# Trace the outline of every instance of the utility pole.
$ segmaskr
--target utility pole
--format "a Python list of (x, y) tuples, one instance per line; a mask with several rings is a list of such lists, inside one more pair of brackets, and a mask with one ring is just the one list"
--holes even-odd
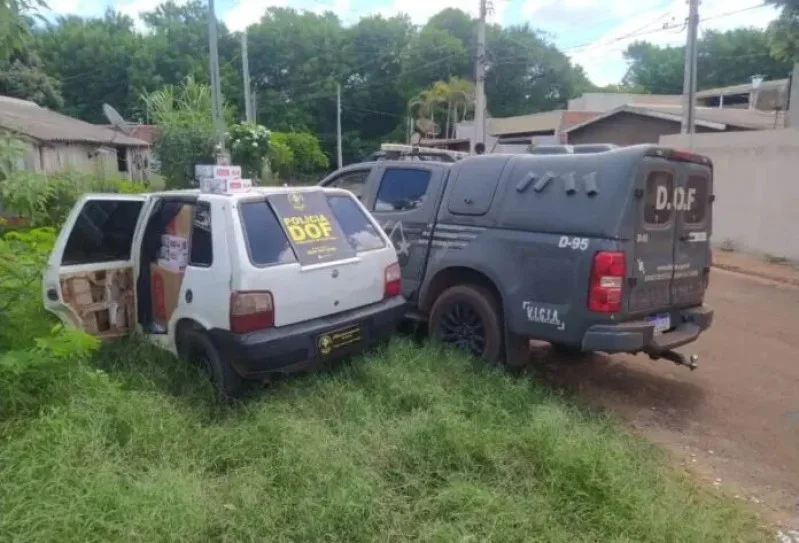
[(343, 167), (342, 150), (342, 142), (341, 119), (341, 88), (340, 84), (337, 84), (337, 164), (339, 169)]
[(684, 70), (683, 101), (683, 111), (681, 129), (681, 133), (690, 135), (692, 144), (695, 125), (697, 58), (697, 42), (699, 19), (699, 0), (688, 0), (689, 6), (689, 13), (687, 25), (687, 39), (685, 51)]
[(486, 109), (485, 86), (486, 50), (486, 28), (487, 0), (480, 0), (479, 17), (477, 24), (477, 52), (475, 70), (475, 119), (474, 123), (475, 129), (474, 135), (475, 139), (475, 143), (485, 143), (485, 115)]
[(229, 160), (224, 145), (224, 122), (222, 114), (223, 97), (221, 91), (219, 68), (218, 48), (217, 25), (214, 4), (214, 0), (209, 0), (209, 13), (208, 17), (209, 29), (210, 74), (212, 103), (212, 116), (215, 139), (217, 147), (216, 152), (216, 158), (217, 164), (226, 164)]
[(249, 123), (253, 123), (254, 119), (251, 95), (251, 88), (248, 58), (247, 37), (247, 32), (246, 29), (242, 32), (241, 39), (243, 83), (244, 93), (245, 113), (246, 121)]

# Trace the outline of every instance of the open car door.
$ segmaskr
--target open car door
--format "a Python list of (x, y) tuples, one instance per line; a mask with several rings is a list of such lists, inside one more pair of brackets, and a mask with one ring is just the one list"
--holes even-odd
[(66, 324), (80, 328), (92, 335), (100, 337), (116, 337), (128, 334), (136, 325), (135, 273), (133, 248), (135, 236), (149, 195), (96, 194), (83, 196), (73, 208), (59, 234), (43, 275), (43, 300), (45, 308), (54, 313)]

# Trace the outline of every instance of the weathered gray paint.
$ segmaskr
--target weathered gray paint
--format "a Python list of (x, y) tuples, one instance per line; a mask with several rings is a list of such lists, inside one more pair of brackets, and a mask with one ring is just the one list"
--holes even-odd
[[(633, 145), (647, 143), (657, 144), (662, 136), (680, 133), (680, 123), (668, 120), (622, 112), (618, 114), (586, 125), (568, 133), (568, 144), (611, 143), (621, 146)], [(695, 132), (700, 133), (715, 131), (698, 125)]]
[[(712, 172), (707, 166), (696, 166), (648, 155), (655, 147), (640, 145), (589, 155), (489, 155), (468, 157), (454, 164), (393, 162), (389, 161), (350, 167), (326, 177), (320, 184), (331, 184), (342, 174), (364, 166), (371, 168), (362, 200), (395, 242), (403, 272), (403, 296), (423, 310), (428, 306), (428, 293), (437, 276), (454, 268), (466, 268), (487, 277), (500, 294), (507, 328), (515, 334), (593, 350), (637, 352), (653, 341), (652, 328), (646, 322), (628, 323), (656, 312), (669, 312), (677, 325), (707, 327), (713, 314), (700, 309), (702, 324), (692, 324), (696, 308), (701, 306), (709, 263), (708, 242), (694, 243), (686, 241), (692, 231), (711, 233), (712, 213), (709, 202), (706, 222), (689, 228), (675, 211), (670, 222), (654, 230), (642, 226), (646, 173), (654, 169), (675, 172), (675, 186), (684, 186), (689, 170), (703, 170), (712, 189)], [(618, 315), (597, 314), (587, 309), (589, 280), (594, 254), (599, 251), (623, 251), (627, 257), (624, 310)], [(379, 185), (385, 168), (410, 168), (431, 170), (431, 183), (422, 206), (412, 211), (384, 212), (373, 209)], [(556, 322), (541, 322), (527, 313), (531, 307), (557, 317)], [(694, 276), (677, 279), (671, 271), (677, 263)], [(618, 328), (620, 320), (635, 328), (621, 333)], [(640, 240), (642, 232), (652, 236), (650, 243)]]

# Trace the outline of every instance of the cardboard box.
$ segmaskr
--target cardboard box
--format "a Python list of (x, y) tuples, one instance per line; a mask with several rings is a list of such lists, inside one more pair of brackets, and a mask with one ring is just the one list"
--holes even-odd
[(168, 323), (178, 304), (183, 278), (183, 272), (166, 269), (155, 264), (151, 264), (150, 270), (151, 276), (151, 295), (153, 319), (158, 324), (165, 327)]
[(201, 192), (210, 193), (221, 194), (244, 191), (248, 190), (252, 187), (252, 183), (250, 179), (235, 179), (213, 178), (211, 179), (202, 179), (200, 182), (200, 188)]
[(166, 233), (174, 238), (176, 236), (181, 238), (188, 239), (191, 233), (194, 207), (194, 205), (184, 204), (174, 218), (166, 225)]
[(211, 179), (215, 178), (220, 179), (240, 179), (242, 174), (240, 166), (228, 165), (195, 165), (195, 179), (199, 180), (206, 179)]

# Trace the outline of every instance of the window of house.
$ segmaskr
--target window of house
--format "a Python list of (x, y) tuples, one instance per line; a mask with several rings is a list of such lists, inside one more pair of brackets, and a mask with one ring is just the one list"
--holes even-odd
[(706, 176), (700, 175), (692, 175), (688, 177), (686, 185), (686, 204), (690, 203), (690, 207), (687, 208), (684, 213), (684, 222), (690, 224), (697, 224), (702, 223), (705, 219), (708, 200), (708, 180)]
[(407, 211), (415, 209), (422, 205), (428, 187), (431, 174), (426, 170), (406, 168), (388, 168), (385, 172), (381, 181), (374, 209), (376, 211)]
[(294, 262), (296, 258), (287, 236), (270, 205), (266, 200), (261, 201), (243, 202), (240, 206), (240, 213), (250, 260), (255, 266), (264, 266)]
[(128, 172), (128, 166), (127, 149), (124, 147), (116, 147), (117, 163), (119, 173), (120, 172)]
[(648, 174), (646, 181), (645, 206), (644, 209), (644, 220), (646, 224), (658, 226), (668, 223), (671, 219), (673, 211), (672, 208), (672, 199), (674, 191), (674, 176), (672, 172), (666, 171), (653, 171)]
[(135, 229), (143, 205), (142, 201), (91, 200), (85, 203), (69, 235), (62, 259), (62, 265), (72, 265), (123, 260), (130, 260)]
[(361, 201), (363, 195), (365, 184), (369, 174), (369, 170), (357, 170), (359, 171), (348, 172), (335, 179), (327, 185), (330, 187), (338, 188), (350, 191)]
[(210, 267), (213, 262), (212, 226), (211, 219), (211, 210), (209, 202), (198, 202), (194, 209), (194, 214), (192, 224), (192, 231), (190, 241), (190, 248), (189, 265), (200, 267)]
[(345, 196), (327, 196), (331, 208), (348, 241), (355, 251), (359, 252), (377, 249), (385, 247), (385, 243), (375, 227), (352, 198)]

